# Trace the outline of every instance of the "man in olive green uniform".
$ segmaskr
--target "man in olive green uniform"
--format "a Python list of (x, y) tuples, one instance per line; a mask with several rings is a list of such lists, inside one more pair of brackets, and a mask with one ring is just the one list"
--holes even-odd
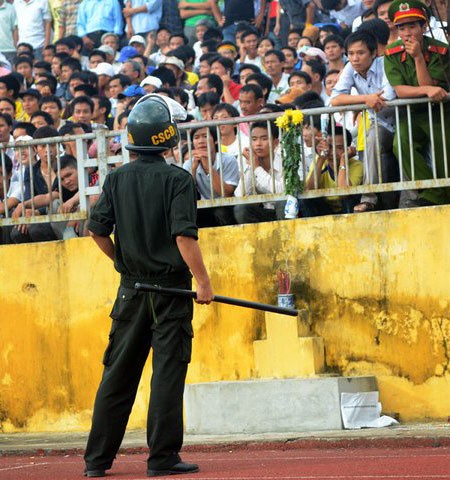
[[(450, 89), (449, 83), (450, 67), (448, 45), (424, 35), (429, 17), (427, 7), (419, 0), (394, 0), (389, 9), (389, 17), (397, 28), (400, 40), (387, 46), (385, 52), (384, 65), (386, 76), (400, 98), (408, 98), (427, 97), (434, 102), (444, 101)], [(427, 103), (411, 107), (412, 120), (411, 125), (413, 144), (413, 154), (414, 176), (411, 169), (410, 146), (406, 109), (402, 109), (400, 115), (400, 145), (396, 134), (394, 141), (394, 152), (399, 159), (401, 149), (404, 172), (408, 178), (420, 180), (433, 178), (432, 170), (425, 160), (424, 153), (430, 146), (431, 136)], [(445, 171), (441, 124), (440, 107), (439, 103), (433, 103), (433, 135), (437, 177), (441, 178), (445, 176)], [(419, 197), (419, 205), (450, 203), (450, 189), (426, 189), (421, 191)], [(450, 101), (445, 101), (444, 106), (446, 129), (450, 127)], [(450, 136), (446, 134), (447, 157), (450, 161)]]
[[(136, 281), (191, 290), (191, 270), (198, 283), (197, 303), (209, 303), (213, 298), (210, 282), (197, 241), (195, 185), (190, 174), (179, 167), (166, 165), (162, 152), (177, 145), (178, 131), (174, 119), (180, 106), (166, 97), (150, 94), (140, 100), (129, 115), (128, 129), (130, 144), (127, 148), (140, 154), (136, 160), (113, 171), (106, 178), (101, 196), (93, 210), (88, 226), (92, 236), (103, 252), (114, 261), (114, 267), (122, 275), (117, 297), (111, 313), (113, 321), (108, 346), (103, 357), (104, 371), (95, 402), (91, 429), (85, 455), (86, 468), (84, 474), (88, 477), (101, 477), (110, 469), (123, 438), (140, 379), (150, 348), (153, 348), (153, 369), (147, 429), (147, 439), (150, 450), (147, 467), (147, 477), (197, 472), (199, 466), (182, 462), (179, 453), (183, 440), (182, 408), (185, 379), (190, 358), (193, 333), (191, 322), (193, 309), (192, 299), (153, 294), (133, 289)], [(114, 228), (114, 243), (110, 237)], [(184, 108), (178, 118), (183, 118)]]

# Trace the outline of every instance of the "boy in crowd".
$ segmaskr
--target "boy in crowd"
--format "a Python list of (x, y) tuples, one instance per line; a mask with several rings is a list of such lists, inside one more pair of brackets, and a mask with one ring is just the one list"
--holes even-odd
[(327, 37), (324, 41), (323, 46), (324, 51), (326, 55), (328, 63), (327, 67), (328, 71), (331, 70), (336, 70), (340, 71), (344, 68), (345, 64), (344, 54), (345, 52), (344, 43), (341, 37), (336, 35), (332, 35)]
[[(343, 188), (354, 185), (360, 185), (363, 177), (363, 163), (354, 158), (356, 151), (354, 147), (350, 146), (352, 139), (350, 132), (340, 126), (335, 126), (334, 139), (329, 129), (327, 139), (321, 139), (316, 145), (317, 156), (311, 165), (305, 184), (305, 190), (309, 191), (317, 189), (338, 188)], [(340, 197), (318, 198), (307, 198), (299, 199), (299, 209), (302, 217), (318, 216), (339, 213), (352, 213), (355, 202), (353, 195)], [(332, 151), (337, 152), (335, 160)], [(347, 152), (344, 151), (347, 145)]]
[(211, 74), (218, 75), (221, 79), (223, 83), (223, 101), (227, 103), (232, 104), (239, 98), (239, 93), (242, 87), (242, 85), (236, 83), (232, 80), (232, 76), (234, 71), (234, 63), (231, 59), (224, 57), (218, 57), (212, 62), (211, 67)]
[(261, 71), (263, 68), (262, 62), (262, 58), (258, 56), (257, 51), (258, 41), (258, 37), (257, 33), (253, 30), (247, 30), (242, 33), (241, 38), (242, 45), (245, 52), (245, 56), (243, 59), (243, 63), (256, 65)]
[[(52, 143), (48, 147), (44, 144), (40, 144), (33, 147), (39, 159), (32, 167), (32, 175), (29, 168), (25, 170), (24, 179), (24, 202), (19, 204), (13, 212), (13, 217), (18, 218), (26, 214), (26, 210), (31, 209), (33, 206), (36, 209), (35, 214), (46, 214), (50, 212), (50, 205), (52, 213), (56, 212), (54, 201), (58, 199), (58, 180), (56, 176), (55, 170), (57, 154), (56, 144)], [(58, 237), (55, 231), (50, 224), (43, 224), (17, 225), (11, 232), (11, 240), (15, 243), (23, 243), (56, 240)], [(43, 139), (52, 138), (58, 136), (58, 131), (49, 126), (45, 126), (35, 131), (32, 139)]]
[(62, 111), (63, 110), (61, 101), (57, 96), (53, 96), (42, 97), (39, 103), (39, 107), (43, 112), (47, 112), (51, 116), (53, 120), (53, 124), (54, 128), (59, 129), (63, 125), (65, 121), (61, 119)]
[(114, 118), (116, 115), (118, 100), (118, 95), (124, 91), (127, 87), (131, 85), (130, 79), (125, 75), (121, 74), (117, 74), (110, 78), (109, 87), (109, 99), (111, 103), (112, 109), (112, 114)]
[(24, 120), (30, 121), (31, 115), (39, 110), (39, 103), (41, 96), (38, 90), (32, 88), (27, 90), (19, 95), (22, 99), (22, 103), (25, 114)]
[(310, 77), (312, 82), (311, 85), (311, 89), (320, 95), (325, 104), (327, 103), (328, 99), (323, 85), (323, 81), (326, 72), (326, 68), (324, 64), (317, 60), (311, 60), (309, 61), (305, 61), (303, 62), (301, 71), (306, 72)]
[[(358, 30), (347, 38), (346, 45), (349, 62), (345, 67), (332, 93), (331, 105), (336, 106), (360, 104), (364, 103), (369, 109), (370, 126), (367, 132), (364, 153), (364, 185), (380, 183), (398, 181), (398, 167), (392, 152), (395, 120), (393, 108), (387, 109), (385, 102), (394, 99), (396, 96), (384, 73), (384, 64), (383, 57), (377, 57), (378, 46), (375, 36), (368, 32)], [(371, 193), (362, 195), (361, 203), (355, 206), (354, 212), (363, 212), (375, 210), (378, 198), (376, 194)], [(389, 193), (380, 195), (384, 208), (396, 208), (396, 194)], [(380, 158), (382, 168), (381, 172), (378, 171), (378, 158)], [(357, 95), (351, 92), (353, 88), (357, 91)], [(377, 121), (375, 121), (375, 111), (377, 115)]]
[[(284, 185), (281, 154), (279, 147), (278, 134), (278, 129), (270, 122), (270, 128), (265, 120), (252, 123), (250, 135), (252, 154), (248, 148), (244, 148), (243, 153), (245, 160), (243, 175), (234, 193), (237, 196), (248, 196), (254, 194), (263, 194), (284, 193)], [(274, 203), (258, 203), (233, 206), (233, 213), (238, 224), (249, 223), (256, 223), (262, 221), (272, 221), (284, 218), (284, 205), (281, 204), (276, 208)], [(255, 188), (253, 190), (253, 180)]]
[(92, 117), (94, 113), (94, 103), (92, 99), (86, 96), (81, 96), (74, 99), (71, 103), (73, 121), (90, 125), (92, 120)]
[[(261, 109), (265, 102), (264, 99), (264, 95), (262, 89), (258, 85), (248, 84), (243, 87), (240, 92), (239, 101), (239, 106), (242, 116), (254, 115), (260, 112)], [(249, 127), (248, 123), (241, 123), (240, 126), (241, 131), (246, 135), (249, 135)]]
[(283, 72), (288, 73), (286, 74), (290, 75), (295, 71), (298, 60), (298, 57), (296, 49), (292, 47), (287, 46), (282, 48), (281, 47), (281, 52), (284, 54), (285, 58), (284, 66), (283, 68)]
[[(197, 187), (198, 193), (201, 199), (209, 199), (223, 197), (231, 197), (239, 182), (239, 171), (236, 158), (232, 155), (218, 152), (216, 128), (200, 127), (191, 130), (192, 140), (192, 158), (183, 165), (183, 168), (191, 173), (195, 180)], [(217, 207), (209, 209), (199, 209), (198, 214), (198, 226), (211, 226), (227, 225), (235, 223), (231, 208), (226, 207)], [(211, 154), (211, 169), (210, 167), (209, 154)], [(213, 190), (211, 192), (211, 181)]]
[[(219, 126), (221, 144), (220, 147), (222, 152), (234, 155), (238, 160), (240, 170), (241, 168), (241, 150), (249, 146), (249, 140), (247, 136), (243, 134), (238, 134), (238, 129), (237, 125), (224, 124)], [(224, 120), (232, 118), (236, 118), (240, 116), (238, 110), (228, 103), (220, 103), (213, 109), (213, 120)]]
[(269, 103), (274, 103), (283, 92), (289, 88), (288, 80), (289, 76), (287, 73), (283, 72), (285, 57), (281, 51), (277, 50), (270, 50), (265, 53), (263, 61), (265, 71), (272, 81), (273, 85), (269, 97)]

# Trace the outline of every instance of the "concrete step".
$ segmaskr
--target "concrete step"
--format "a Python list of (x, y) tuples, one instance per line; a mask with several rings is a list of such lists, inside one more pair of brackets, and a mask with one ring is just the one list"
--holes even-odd
[(376, 378), (372, 376), (363, 377), (326, 377), (273, 379), (238, 381), (227, 381), (191, 384), (186, 385), (185, 398), (186, 433), (192, 435), (221, 435), (294, 432), (328, 430), (338, 430), (343, 428), (340, 411), (340, 397), (342, 392), (354, 393), (359, 392), (378, 391)]

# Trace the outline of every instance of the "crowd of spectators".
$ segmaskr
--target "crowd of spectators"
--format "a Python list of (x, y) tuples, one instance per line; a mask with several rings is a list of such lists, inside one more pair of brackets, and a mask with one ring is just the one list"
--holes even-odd
[[(298, 174), (304, 176), (305, 190), (397, 181), (399, 177), (398, 149), (403, 152), (403, 177), (412, 179), (411, 164), (417, 179), (433, 178), (427, 148), (431, 141), (423, 106), (415, 108), (414, 155), (410, 162), (406, 116), (401, 123), (402, 145), (396, 145), (393, 110), (386, 107), (386, 100), (426, 96), (435, 101), (445, 100), (450, 90), (447, 21), (448, 0), (429, 0), (427, 6), (417, 0), (178, 0), (0, 0), (0, 143), (20, 146), (22, 141), (85, 133), (98, 129), (120, 130), (126, 128), (128, 114), (140, 96), (153, 92), (173, 98), (189, 111), (192, 145), (166, 153), (166, 161), (180, 164), (195, 176), (199, 199), (284, 192), (282, 162), (277, 127), (265, 121), (220, 126), (220, 145), (215, 128), (195, 127), (195, 121), (216, 120), (295, 109), (365, 104), (368, 112), (327, 116), (314, 115), (305, 123), (303, 134), (305, 167)], [(73, 212), (78, 208), (75, 142), (64, 142), (60, 152), (56, 148), (3, 149), (0, 184), (0, 215), (18, 216), (52, 211)], [(267, 203), (199, 209), (199, 226), (220, 225), (283, 219), (283, 205)], [(300, 201), (300, 214), (304, 216), (341, 212), (359, 212), (399, 206), (397, 193)], [(83, 233), (79, 225), (37, 225), (2, 229), (2, 243), (49, 240)], [(431, 189), (406, 195), (410, 206), (450, 202), (448, 189)], [(438, 176), (443, 176), (444, 169), (442, 140), (434, 139)], [(114, 138), (109, 145), (114, 154), (121, 150), (120, 139)], [(94, 170), (89, 179), (93, 186), (98, 179)], [(448, 101), (443, 112), (450, 125)], [(441, 131), (439, 121), (434, 119), (436, 132)], [(95, 144), (89, 154), (95, 156)]]

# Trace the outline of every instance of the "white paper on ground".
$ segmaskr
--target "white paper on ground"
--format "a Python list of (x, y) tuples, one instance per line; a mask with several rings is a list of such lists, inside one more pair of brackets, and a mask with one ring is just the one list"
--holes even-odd
[(341, 393), (341, 413), (344, 426), (345, 429), (376, 428), (384, 427), (399, 424), (396, 420), (388, 416), (381, 416), (382, 405), (379, 401), (379, 392)]

